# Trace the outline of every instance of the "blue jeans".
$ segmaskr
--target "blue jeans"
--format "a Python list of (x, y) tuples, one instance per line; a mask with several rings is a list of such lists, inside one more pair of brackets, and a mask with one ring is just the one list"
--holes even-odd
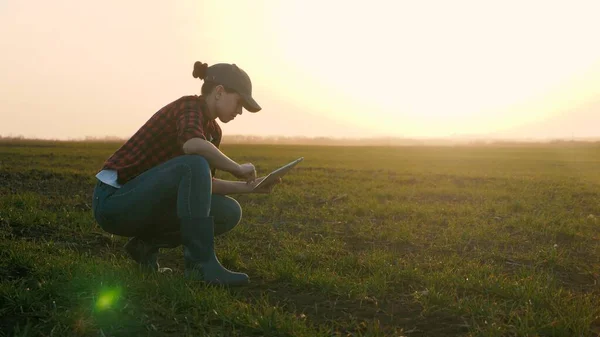
[(242, 216), (242, 208), (235, 199), (222, 195), (212, 194), (212, 178), (209, 164), (204, 157), (197, 155), (183, 155), (175, 158), (150, 169), (131, 180), (118, 189), (99, 181), (94, 189), (92, 206), (94, 217), (101, 228), (110, 233), (130, 237), (135, 236), (151, 238), (158, 238), (164, 234), (178, 231), (182, 219), (200, 218), (210, 216), (214, 217), (214, 236), (225, 233), (237, 226)]

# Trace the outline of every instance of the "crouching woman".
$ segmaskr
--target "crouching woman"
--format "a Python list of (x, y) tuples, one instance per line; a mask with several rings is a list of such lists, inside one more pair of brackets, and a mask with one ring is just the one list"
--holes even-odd
[[(248, 275), (231, 271), (222, 266), (214, 252), (214, 237), (230, 231), (240, 223), (242, 212), (240, 204), (228, 195), (254, 192), (269, 193), (274, 184), (253, 190), (264, 177), (257, 179), (254, 165), (250, 163), (239, 164), (220, 151), (219, 146), (223, 134), (217, 122), (228, 123), (245, 110), (257, 113), (261, 108), (252, 96), (252, 85), (247, 73), (234, 64), (217, 64), (210, 66), (196, 61), (192, 76), (204, 80), (200, 95), (184, 96), (168, 104), (156, 112), (131, 138), (106, 160), (96, 176), (97, 180), (93, 195), (93, 210), (95, 219), (101, 228), (110, 233), (131, 238), (125, 246), (126, 253), (144, 268), (157, 271), (165, 269), (159, 267), (157, 260), (159, 249), (184, 246), (185, 276), (212, 284), (239, 285), (248, 283)], [(228, 172), (241, 180), (235, 181), (216, 179), (214, 175), (216, 169)]]

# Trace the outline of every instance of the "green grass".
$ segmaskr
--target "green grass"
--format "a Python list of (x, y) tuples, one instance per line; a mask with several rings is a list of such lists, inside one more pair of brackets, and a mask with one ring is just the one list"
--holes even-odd
[[(161, 264), (175, 269), (171, 275), (143, 274), (124, 254), (122, 247), (127, 239), (102, 232), (94, 222), (90, 208), (95, 172), (120, 144), (106, 143), (23, 141), (0, 141), (0, 336), (476, 336), (599, 336), (600, 328), (600, 144), (549, 144), (437, 147), (337, 147), (224, 145), (225, 152), (239, 162), (253, 162), (263, 174), (302, 155), (306, 158), (271, 195), (244, 195), (236, 197), (244, 209), (242, 225), (217, 240), (217, 253), (225, 266), (250, 274), (251, 284), (240, 288), (211, 287), (183, 278), (182, 249), (162, 250)], [(220, 178), (232, 177), (219, 171)]]

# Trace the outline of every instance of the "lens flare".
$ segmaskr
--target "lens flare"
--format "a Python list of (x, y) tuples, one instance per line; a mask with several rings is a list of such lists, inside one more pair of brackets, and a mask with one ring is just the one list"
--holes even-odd
[(102, 290), (98, 295), (95, 306), (97, 310), (101, 311), (109, 309), (113, 307), (118, 301), (121, 295), (121, 291), (120, 287), (115, 287), (117, 288), (113, 288)]

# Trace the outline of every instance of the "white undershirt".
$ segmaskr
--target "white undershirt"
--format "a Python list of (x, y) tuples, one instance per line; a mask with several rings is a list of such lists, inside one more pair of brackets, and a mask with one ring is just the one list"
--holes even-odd
[(118, 176), (117, 171), (115, 170), (105, 169), (101, 171), (96, 175), (97, 180), (98, 179), (108, 185), (112, 186), (116, 188), (119, 188), (123, 185), (121, 185), (117, 182)]

